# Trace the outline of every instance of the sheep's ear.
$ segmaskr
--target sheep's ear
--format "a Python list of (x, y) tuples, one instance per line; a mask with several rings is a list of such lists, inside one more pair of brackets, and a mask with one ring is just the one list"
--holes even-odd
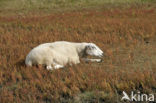
[(86, 45), (86, 48), (89, 48), (90, 46), (91, 45)]

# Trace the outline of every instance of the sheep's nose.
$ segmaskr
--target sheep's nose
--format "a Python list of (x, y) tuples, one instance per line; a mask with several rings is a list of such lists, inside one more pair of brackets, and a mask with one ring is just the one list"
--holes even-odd
[(104, 53), (102, 53), (102, 56), (104, 56)]
[(100, 57), (103, 57), (103, 53), (102, 54), (101, 52)]

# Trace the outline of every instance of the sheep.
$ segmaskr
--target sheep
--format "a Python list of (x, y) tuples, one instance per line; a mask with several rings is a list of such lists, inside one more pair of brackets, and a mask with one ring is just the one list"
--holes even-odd
[(97, 46), (93, 43), (85, 43), (87, 42), (79, 43), (63, 41), (56, 41), (56, 42), (40, 44), (40, 45), (34, 48), (30, 51), (26, 57), (26, 58), (25, 62), (26, 66), (41, 65), (45, 65), (46, 67), (46, 69), (50, 70), (62, 68), (66, 65), (69, 64), (69, 65), (76, 64), (80, 63), (80, 58), (85, 58), (82, 60), (87, 61), (95, 62), (99, 62), (102, 60), (100, 59), (88, 59), (83, 57), (86, 57), (88, 55), (100, 57), (104, 56), (103, 55), (103, 51)]

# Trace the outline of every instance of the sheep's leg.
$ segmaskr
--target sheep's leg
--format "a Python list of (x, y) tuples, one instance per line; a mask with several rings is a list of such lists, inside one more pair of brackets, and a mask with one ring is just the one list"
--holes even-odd
[(47, 68), (45, 69), (49, 70), (53, 70), (52, 66), (50, 65), (49, 65), (45, 67)]
[(85, 58), (81, 59), (84, 60), (86, 62), (102, 62), (102, 59), (92, 59)]
[(58, 64), (54, 66), (55, 69), (59, 69), (65, 67), (63, 66)]
[(80, 62), (78, 55), (77, 57), (73, 57), (69, 59), (69, 65), (72, 66), (74, 64), (79, 64)]
[(55, 62), (53, 62), (53, 65), (54, 69), (59, 69), (64, 67), (64, 66), (59, 64)]

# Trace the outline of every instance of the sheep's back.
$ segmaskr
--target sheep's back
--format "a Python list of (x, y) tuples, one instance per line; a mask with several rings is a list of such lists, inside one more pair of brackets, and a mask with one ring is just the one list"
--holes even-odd
[(32, 49), (29, 54), (28, 54), (26, 58), (26, 62), (29, 63), (31, 62), (33, 64), (46, 64), (46, 63), (51, 61), (51, 58), (53, 54), (50, 48), (48, 47), (37, 47), (33, 49)]

